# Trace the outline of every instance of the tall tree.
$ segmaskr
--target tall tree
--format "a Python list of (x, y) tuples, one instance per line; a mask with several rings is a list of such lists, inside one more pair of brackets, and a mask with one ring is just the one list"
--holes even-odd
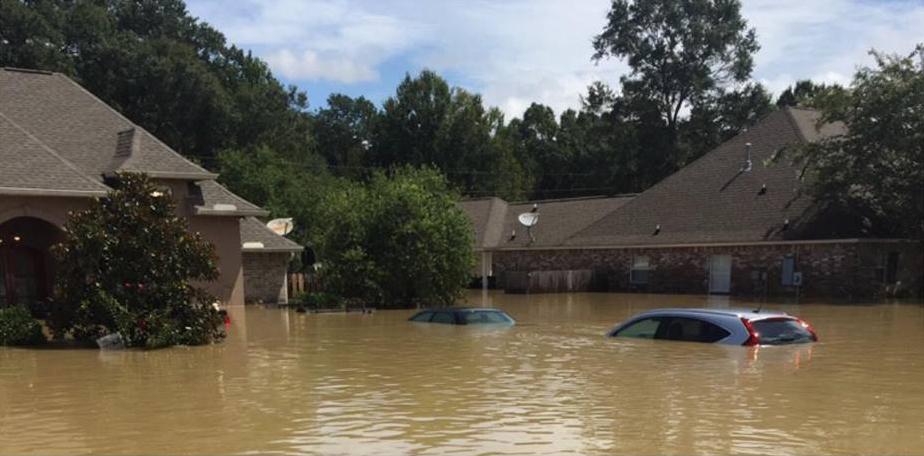
[(328, 97), (326, 108), (319, 109), (313, 120), (313, 129), (318, 151), (328, 162), (335, 174), (343, 176), (359, 177), (363, 175), (364, 166), (370, 163), (370, 150), (373, 146), (373, 137), (375, 125), (378, 120), (379, 112), (375, 105), (364, 97), (353, 98), (340, 94), (333, 94)]
[(648, 98), (655, 104), (657, 110), (672, 131), (676, 131), (683, 108), (699, 98), (727, 83), (745, 81), (750, 75), (753, 65), (752, 56), (759, 48), (754, 30), (747, 28), (747, 23), (740, 13), (740, 3), (736, 0), (613, 0), (603, 32), (593, 39), (595, 61), (611, 56), (626, 59), (632, 71), (621, 78), (624, 96)]
[(859, 69), (848, 91), (835, 91), (820, 101), (824, 109), (821, 122), (843, 122), (847, 129), (845, 134), (831, 137), (819, 142), (797, 145), (789, 151), (795, 161), (805, 166), (810, 190), (825, 209), (861, 217), (860, 227), (869, 235), (887, 237), (905, 237), (924, 242), (924, 44), (919, 44), (910, 55), (903, 57), (872, 52), (877, 66)]

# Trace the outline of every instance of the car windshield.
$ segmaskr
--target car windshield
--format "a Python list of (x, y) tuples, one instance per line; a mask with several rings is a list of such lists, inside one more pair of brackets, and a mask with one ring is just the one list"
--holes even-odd
[(505, 313), (498, 311), (477, 310), (475, 311), (468, 311), (461, 313), (463, 324), (510, 324), (514, 323), (513, 319), (506, 315)]
[(759, 335), (759, 342), (763, 345), (777, 345), (812, 342), (814, 339), (813, 335), (800, 323), (796, 319), (780, 318), (775, 318), (771, 319), (767, 319), (751, 321), (752, 326)]

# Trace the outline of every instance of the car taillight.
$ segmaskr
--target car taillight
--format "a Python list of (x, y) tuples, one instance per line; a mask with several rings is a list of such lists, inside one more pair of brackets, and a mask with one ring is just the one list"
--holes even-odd
[(759, 334), (748, 319), (742, 317), (741, 320), (743, 324), (749, 333), (749, 338), (741, 345), (748, 346), (754, 346), (759, 344)]
[(817, 342), (818, 341), (818, 337), (816, 332), (811, 325), (807, 322), (801, 319), (797, 319), (798, 323), (804, 328), (812, 334), (813, 340)]

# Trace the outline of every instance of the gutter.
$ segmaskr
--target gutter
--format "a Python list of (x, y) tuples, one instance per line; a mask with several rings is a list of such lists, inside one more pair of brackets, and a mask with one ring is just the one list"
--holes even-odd
[(106, 196), (109, 191), (97, 190), (64, 190), (46, 189), (28, 188), (6, 187), (0, 187), (0, 194), (4, 195), (25, 196), (49, 196), (72, 197), (81, 197), (86, 198)]

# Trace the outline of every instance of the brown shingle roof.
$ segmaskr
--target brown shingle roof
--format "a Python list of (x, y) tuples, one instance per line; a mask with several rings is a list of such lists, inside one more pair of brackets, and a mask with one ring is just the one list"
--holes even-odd
[[(521, 248), (539, 248), (559, 245), (571, 236), (595, 221), (614, 211), (630, 200), (634, 195), (612, 197), (587, 197), (568, 199), (544, 200), (508, 203), (498, 198), (473, 199), (460, 201), (458, 205), (469, 217), (472, 222), (475, 233), (476, 249)], [(531, 229), (532, 240), (525, 228), (517, 221), (520, 213), (531, 212), (534, 204), (538, 204), (539, 223)], [(510, 237), (514, 231), (516, 236)]]
[[(213, 179), (215, 175), (187, 160), (62, 74), (5, 68), (0, 71), (0, 112), (69, 162), (87, 176), (101, 181), (101, 175), (119, 170), (145, 172), (153, 177), (189, 179)], [(119, 149), (119, 133), (134, 129), (135, 146), (128, 155), (116, 157), (117, 151), (125, 152), (125, 148)], [(53, 189), (56, 184), (51, 178), (43, 183), (46, 188)]]
[(195, 187), (191, 188), (190, 197), (197, 215), (207, 215), (252, 216), (263, 217), (269, 215), (269, 212), (252, 203), (234, 194), (213, 180), (195, 182)]
[(303, 250), (302, 246), (289, 239), (279, 235), (269, 229), (259, 220), (253, 217), (248, 217), (240, 219), (240, 228), (242, 247), (243, 252), (298, 252)]
[[(786, 108), (767, 115), (749, 130), (732, 139), (650, 188), (616, 211), (584, 229), (564, 242), (564, 246), (604, 246), (752, 242), (784, 239), (783, 222), (789, 219), (791, 227), (810, 209), (812, 202), (808, 196), (800, 194), (796, 168), (782, 161), (769, 165), (764, 164), (786, 144), (819, 138), (844, 131), (842, 125), (827, 125), (816, 131), (817, 114), (812, 110)], [(751, 171), (741, 172), (746, 154), (745, 143), (751, 143)]]
[[(60, 157), (52, 150), (0, 113), (0, 177), (0, 194), (79, 196), (101, 196), (107, 194), (109, 187), (83, 174), (72, 165)], [(56, 184), (51, 190), (47, 184), (48, 180), (53, 180)]]

